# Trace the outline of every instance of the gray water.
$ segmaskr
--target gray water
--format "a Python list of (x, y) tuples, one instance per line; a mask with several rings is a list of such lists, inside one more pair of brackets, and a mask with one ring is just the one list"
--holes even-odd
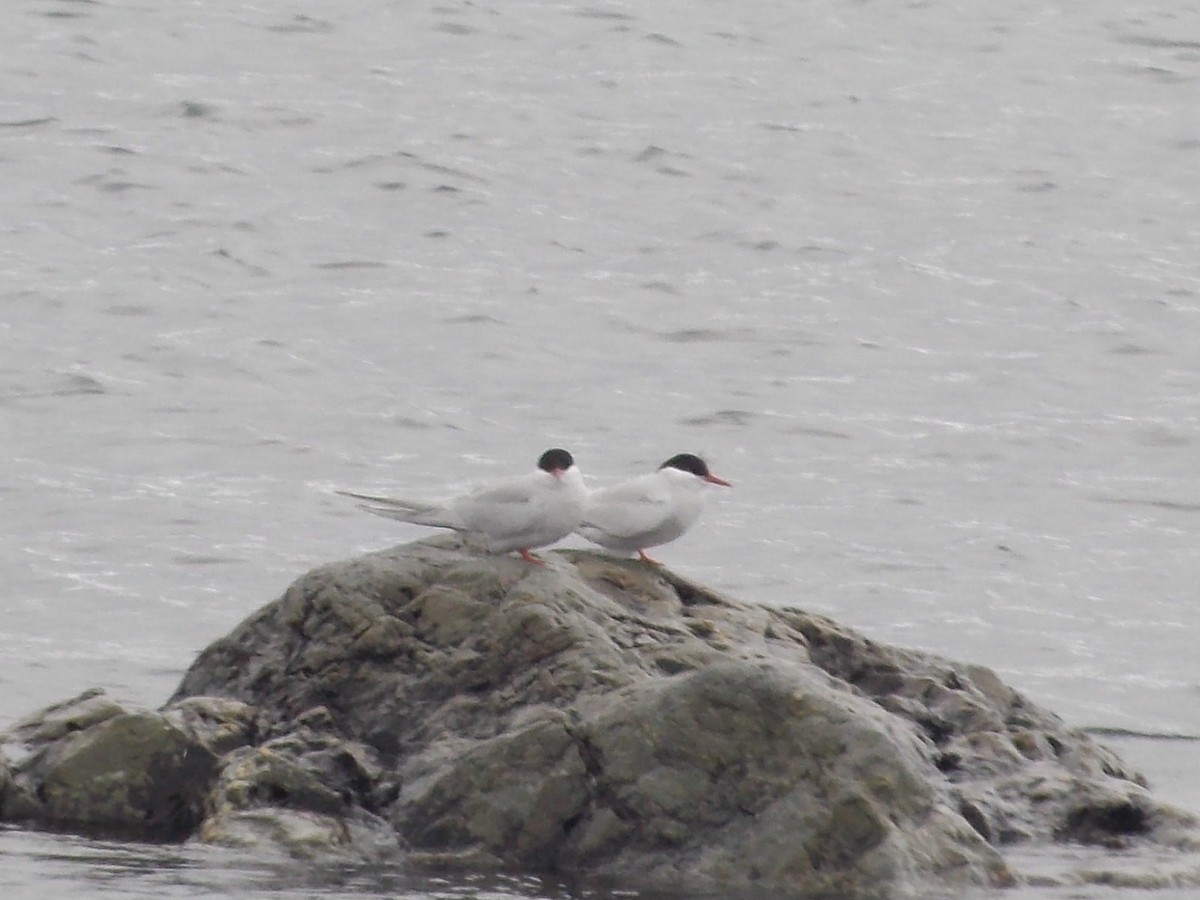
[[(1142, 3), (710, 2), (250, 4), (227, 0), (168, 5), (109, 0), (11, 0), (0, 6), (0, 448), (0, 723), (97, 684), (131, 705), (161, 704), (195, 654), (313, 565), (423, 536), (424, 530), (359, 514), (331, 488), (431, 492), (526, 471), (546, 446), (568, 446), (594, 485), (651, 469), (675, 451), (699, 452), (736, 487), (718, 494), (698, 529), (658, 554), (671, 567), (745, 599), (821, 610), (884, 640), (984, 664), (1076, 725), (1114, 730), (1113, 748), (1142, 767), (1159, 793), (1200, 812), (1195, 737), (1200, 734), (1197, 574), (1200, 570), (1200, 9), (1163, 0)], [(291, 900), (316, 889), (271, 876), (238, 881), (205, 850), (126, 847), (0, 830), (5, 898), (102, 893), (183, 897), (260, 891)], [(1061, 872), (1089, 858), (1070, 848), (1036, 864)], [(445, 888), (515, 898), (527, 888), (502, 884)], [(413, 897), (441, 897), (439, 885), (416, 882)]]

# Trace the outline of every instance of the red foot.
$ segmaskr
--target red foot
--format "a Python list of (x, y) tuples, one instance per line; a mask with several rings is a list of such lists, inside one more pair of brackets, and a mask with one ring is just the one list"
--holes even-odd
[(546, 566), (546, 562), (542, 559), (527, 549), (522, 549), (518, 552), (523, 559), (532, 564), (542, 566)]
[(643, 551), (639, 549), (638, 555), (641, 560), (649, 564), (659, 566), (663, 564), (661, 562), (649, 556)]

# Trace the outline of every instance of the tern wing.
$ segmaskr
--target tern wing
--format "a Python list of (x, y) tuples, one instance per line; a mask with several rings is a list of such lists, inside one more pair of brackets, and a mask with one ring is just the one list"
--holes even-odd
[(467, 528), (503, 542), (506, 537), (516, 536), (528, 531), (540, 514), (547, 498), (545, 491), (538, 491), (538, 481), (519, 480), (476, 491), (451, 502), (450, 507)]
[(642, 478), (593, 492), (579, 530), (587, 536), (586, 529), (593, 529), (615, 537), (632, 540), (644, 535), (653, 533), (663, 526), (673, 516), (673, 506), (670, 493), (652, 478)]

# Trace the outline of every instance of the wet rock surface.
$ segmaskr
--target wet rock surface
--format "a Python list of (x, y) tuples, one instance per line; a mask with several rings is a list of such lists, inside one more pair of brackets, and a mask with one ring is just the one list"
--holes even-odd
[(148, 840), (180, 840), (189, 836), (203, 820), (205, 790), (217, 767), (217, 756), (156, 712), (126, 712), (99, 692), (91, 691), (19, 724), (6, 734), (5, 751), (16, 758), (8, 784), (0, 794), (0, 808), (7, 819), (31, 819), (46, 826)]
[(821, 615), (736, 602), (660, 568), (583, 551), (554, 552), (543, 569), (514, 558), (474, 556), (452, 538), (439, 538), (317, 568), (199, 655), (168, 704), (156, 712), (130, 712), (94, 691), (34, 715), (0, 736), (0, 818), (52, 827), (157, 840), (194, 838), (309, 857), (398, 858), (443, 867), (537, 871), (690, 891), (760, 889), (777, 896), (901, 897), (1014, 881), (1003, 855), (1007, 846), (1069, 841), (1116, 848), (1147, 841), (1166, 847), (1193, 841), (1191, 818), (1153, 799), (1141, 778), (1110, 752), (1005, 686), (991, 671), (875, 643)]

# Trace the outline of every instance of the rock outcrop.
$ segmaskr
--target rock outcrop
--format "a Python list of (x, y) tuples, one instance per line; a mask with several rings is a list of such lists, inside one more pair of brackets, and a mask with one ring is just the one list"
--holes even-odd
[(582, 551), (554, 552), (543, 569), (514, 558), (476, 556), (448, 536), (317, 568), (201, 654), (162, 711), (130, 713), (94, 691), (21, 722), (1, 737), (0, 818), (147, 839), (197, 838), (308, 855), (411, 861), (472, 869), (521, 869), (696, 891), (753, 889), (779, 896), (903, 897), (1013, 881), (1001, 851), (1015, 841), (1079, 841), (1114, 846), (1190, 839), (1191, 818), (1151, 798), (1141, 778), (1103, 748), (1002, 684), (991, 671), (875, 643), (821, 615), (736, 602), (656, 567)]

